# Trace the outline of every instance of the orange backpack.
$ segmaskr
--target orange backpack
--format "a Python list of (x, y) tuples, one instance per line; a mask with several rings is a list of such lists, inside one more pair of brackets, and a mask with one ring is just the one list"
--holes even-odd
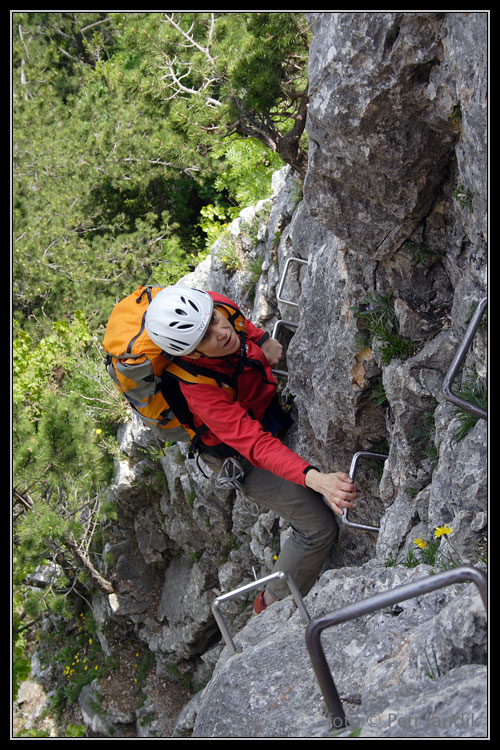
[[(103, 342), (103, 346), (107, 354), (106, 362), (107, 370), (114, 382), (144, 423), (166, 442), (192, 441), (197, 433), (190, 410), (179, 386), (179, 381), (190, 384), (205, 383), (221, 386), (233, 388), (233, 398), (235, 394), (235, 383), (229, 381), (220, 374), (195, 365), (194, 361), (187, 363), (164, 352), (149, 337), (145, 329), (145, 318), (149, 304), (162, 287), (156, 286), (140, 286), (134, 292), (123, 299), (115, 306), (108, 321)], [(231, 322), (238, 333), (246, 333), (245, 318), (238, 308), (225, 304), (216, 303), (217, 307)]]

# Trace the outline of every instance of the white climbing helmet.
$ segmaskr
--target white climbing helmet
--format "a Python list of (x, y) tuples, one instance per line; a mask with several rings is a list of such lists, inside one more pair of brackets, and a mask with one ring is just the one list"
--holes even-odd
[(213, 308), (213, 300), (207, 292), (183, 286), (174, 285), (163, 289), (158, 292), (150, 304), (146, 315), (145, 326), (147, 332), (152, 341), (164, 351), (174, 356), (187, 355), (194, 351), (204, 336), (212, 318)]

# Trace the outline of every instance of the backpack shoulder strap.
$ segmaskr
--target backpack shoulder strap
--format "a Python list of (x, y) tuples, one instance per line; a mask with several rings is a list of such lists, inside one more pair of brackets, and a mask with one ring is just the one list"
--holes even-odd
[(230, 390), (233, 400), (236, 392), (235, 387), (234, 377), (196, 364), (193, 362), (180, 361), (172, 360), (165, 369), (164, 373), (188, 385), (201, 384), (207, 384)]

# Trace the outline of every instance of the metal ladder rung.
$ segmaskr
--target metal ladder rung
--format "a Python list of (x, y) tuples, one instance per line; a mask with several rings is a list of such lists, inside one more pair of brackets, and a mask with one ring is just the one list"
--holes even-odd
[[(309, 261), (296, 257), (291, 257), (286, 260), (283, 272), (279, 284), (277, 294), (277, 301), (296, 307), (300, 306), (296, 303), (285, 299), (281, 296), (289, 268), (292, 262), (296, 262), (307, 265)], [(299, 325), (290, 321), (283, 321), (281, 320), (276, 322), (273, 330), (272, 337), (275, 339), (278, 328), (280, 324), (296, 327)], [(288, 377), (288, 372), (283, 370), (273, 369), (273, 374)]]
[(279, 320), (275, 323), (272, 334), (272, 338), (276, 338), (276, 336), (280, 327), (284, 325), (284, 326), (288, 326), (292, 327), (297, 328), (299, 324), (296, 322), (284, 320)]
[(452, 584), (464, 582), (474, 582), (479, 589), (484, 606), (487, 612), (487, 575), (475, 567), (463, 566), (417, 580), (377, 594), (311, 620), (306, 629), (306, 643), (310, 658), (332, 722), (335, 729), (347, 726), (345, 714), (320, 640), (321, 632), (328, 627), (351, 620), (405, 600), (419, 596)]
[(278, 301), (284, 303), (288, 304), (292, 306), (299, 307), (298, 303), (293, 302), (285, 299), (281, 296), (285, 282), (288, 271), (291, 263), (296, 262), (308, 265), (308, 260), (303, 259), (295, 257), (291, 257), (287, 259), (278, 288), (277, 297)]
[(480, 300), (462, 341), (457, 351), (443, 382), (443, 392), (447, 400), (464, 409), (478, 417), (487, 420), (488, 414), (486, 410), (468, 401), (452, 391), (452, 385), (462, 365), (487, 306), (487, 296)]
[[(272, 335), (271, 333), (272, 338), (276, 338), (279, 329), (282, 325), (297, 328), (299, 324), (291, 321), (282, 320), (278, 320), (275, 324), (273, 330)], [(287, 371), (276, 369), (272, 369), (273, 374), (277, 375), (281, 375), (287, 377), (289, 373)]]
[(242, 586), (230, 592), (221, 595), (216, 598), (212, 606), (212, 611), (225, 642), (232, 655), (236, 654), (238, 650), (235, 645), (224, 618), (220, 609), (220, 605), (227, 600), (234, 598), (260, 587), (277, 578), (286, 582), (303, 619), (305, 623), (310, 622), (310, 617), (305, 606), (301, 595), (292, 577), (286, 571), (278, 571), (269, 575)]
[[(385, 461), (388, 457), (388, 455), (365, 451), (360, 451), (354, 455), (350, 465), (349, 475), (354, 482), (358, 462), (361, 457), (370, 457), (380, 459)], [(352, 522), (348, 520), (347, 511), (347, 507), (341, 517), (342, 522), (348, 526), (369, 531), (379, 532), (381, 528), (359, 523)]]

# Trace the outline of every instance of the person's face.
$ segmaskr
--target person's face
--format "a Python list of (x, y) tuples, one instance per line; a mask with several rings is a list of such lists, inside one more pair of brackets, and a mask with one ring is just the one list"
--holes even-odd
[(224, 315), (215, 308), (214, 308), (211, 322), (203, 339), (197, 346), (195, 351), (188, 356), (195, 359), (203, 355), (210, 357), (223, 357), (238, 352), (240, 345), (240, 340), (233, 327)]

